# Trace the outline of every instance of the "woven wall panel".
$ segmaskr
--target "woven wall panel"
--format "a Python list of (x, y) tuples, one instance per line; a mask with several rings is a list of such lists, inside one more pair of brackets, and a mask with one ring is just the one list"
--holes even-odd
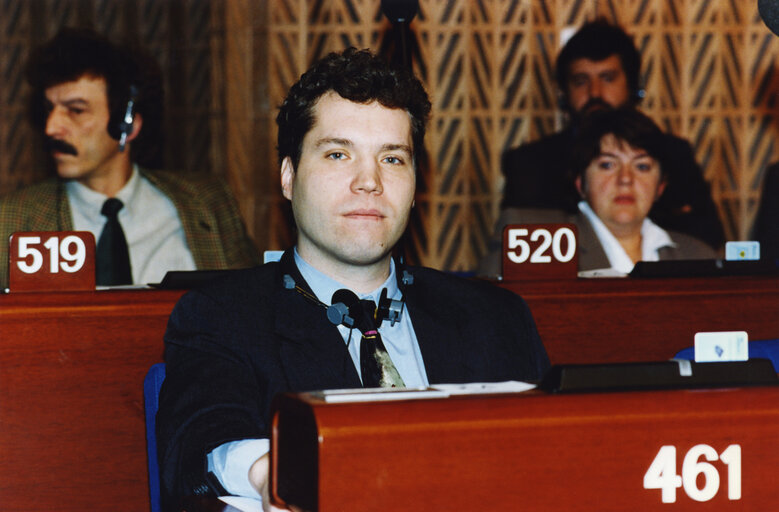
[[(415, 72), (422, 78), (435, 104), (427, 141), (430, 169), (421, 178), (406, 247), (410, 260), (445, 269), (473, 269), (481, 256), (498, 210), (503, 184), (499, 157), (507, 149), (559, 129), (565, 121), (558, 109), (553, 65), (563, 37), (580, 24), (599, 15), (620, 22), (633, 35), (643, 55), (642, 79), (647, 93), (641, 107), (666, 129), (689, 139), (706, 173), (730, 239), (747, 238), (753, 220), (766, 164), (779, 159), (777, 116), (779, 112), (778, 38), (766, 29), (756, 11), (756, 2), (728, 0), (420, 0), (421, 8), (408, 33)], [(167, 164), (184, 172), (209, 171), (226, 177), (234, 192), (260, 249), (284, 248), (294, 241), (288, 206), (281, 196), (275, 150), (275, 114), (288, 88), (316, 58), (351, 45), (388, 53), (397, 52), (397, 33), (381, 13), (379, 0), (10, 0), (0, 3), (0, 102), (0, 194), (43, 177), (45, 164), (25, 120), (22, 68), (30, 49), (66, 25), (87, 25), (144, 44), (162, 64), (167, 92)]]

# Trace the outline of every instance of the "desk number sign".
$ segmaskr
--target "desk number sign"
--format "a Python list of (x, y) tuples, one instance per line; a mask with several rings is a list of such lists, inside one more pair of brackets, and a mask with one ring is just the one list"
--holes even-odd
[(10, 239), (9, 258), (9, 288), (12, 292), (19, 291), (95, 290), (95, 239), (91, 232), (19, 232), (12, 235)]
[(576, 279), (578, 270), (577, 241), (578, 232), (575, 224), (526, 224), (522, 225), (508, 225), (503, 229), (503, 280), (560, 279)]

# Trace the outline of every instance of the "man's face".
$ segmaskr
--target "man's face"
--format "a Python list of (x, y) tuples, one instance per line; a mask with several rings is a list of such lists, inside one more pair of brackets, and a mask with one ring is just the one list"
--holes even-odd
[(314, 108), (314, 124), (303, 140), (300, 161), (296, 170), (288, 157), (282, 163), (282, 188), (284, 196), (291, 200), (298, 231), (298, 253), (310, 264), (331, 276), (388, 260), (390, 252), (406, 227), (415, 189), (410, 116), (404, 110), (386, 108), (375, 102), (364, 104), (354, 103), (330, 91), (320, 98)]
[(603, 137), (600, 144), (600, 153), (590, 164), (585, 171), (584, 176), (576, 178), (576, 186), (598, 216), (611, 231), (616, 234), (627, 229), (639, 229), (655, 201), (661, 194), (665, 186), (661, 178), (660, 164), (643, 149), (631, 147), (625, 142), (610, 134)]
[(630, 92), (627, 79), (618, 54), (614, 54), (601, 61), (594, 61), (584, 58), (573, 60), (569, 67), (567, 90), (567, 98), (569, 106), (576, 115), (583, 115), (599, 108), (617, 108), (627, 104), (630, 97)]
[(108, 135), (107, 127), (110, 115), (107, 99), (106, 81), (102, 78), (95, 78), (85, 75), (77, 80), (56, 85), (45, 90), (46, 105), (48, 113), (45, 128), (45, 133), (49, 140), (49, 147), (56, 164), (58, 173), (62, 178), (78, 180), (88, 186), (96, 179), (103, 179), (114, 170), (116, 159), (127, 156), (118, 150), (118, 142)]

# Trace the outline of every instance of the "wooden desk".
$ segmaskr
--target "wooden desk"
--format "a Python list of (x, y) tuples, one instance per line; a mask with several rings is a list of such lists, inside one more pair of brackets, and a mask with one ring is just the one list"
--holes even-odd
[(580, 279), (568, 281), (501, 282), (495, 284), (520, 294), (527, 302), (536, 321), (540, 335), (552, 362), (556, 364), (666, 360), (682, 349), (693, 345), (695, 332), (704, 331), (747, 331), (751, 340), (779, 338), (779, 277), (743, 277), (652, 279)]
[(16, 511), (148, 510), (149, 504), (143, 397), (143, 377), (151, 365), (162, 360), (163, 348), (162, 338), (169, 314), (182, 292), (139, 290), (59, 293), (35, 293), (0, 295), (0, 483), (0, 510)]
[[(769, 510), (779, 503), (776, 469), (779, 465), (779, 387), (710, 390), (553, 395), (538, 392), (500, 396), (341, 404), (327, 404), (309, 395), (285, 395), (276, 402), (271, 456), (273, 492), (290, 503), (309, 506), (317, 501), (319, 512), (347, 510), (485, 510), (646, 511), (665, 510), (694, 511)], [(674, 488), (675, 504), (663, 504), (661, 489), (644, 488), (644, 479), (663, 446), (675, 446), (676, 456), (666, 476), (683, 474), (684, 488)], [(709, 466), (695, 466), (702, 444), (715, 455)], [(695, 487), (715, 491), (701, 503), (690, 497)], [(694, 478), (704, 467), (716, 476)], [(728, 498), (738, 488), (740, 498)]]

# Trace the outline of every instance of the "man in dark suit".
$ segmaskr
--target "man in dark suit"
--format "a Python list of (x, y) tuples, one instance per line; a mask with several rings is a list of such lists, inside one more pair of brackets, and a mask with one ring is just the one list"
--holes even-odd
[[(331, 318), (340, 295), (353, 293), (379, 302), (376, 328), (386, 348), (387, 357), (400, 386), (417, 387), (438, 383), (540, 379), (550, 364), (528, 309), (521, 297), (485, 283), (465, 280), (430, 269), (405, 266), (390, 255), (409, 222), (430, 102), (420, 82), (405, 71), (393, 69), (367, 51), (347, 50), (321, 59), (293, 85), (277, 116), (282, 192), (291, 203), (297, 227), (297, 244), (277, 262), (241, 272), (183, 297), (172, 313), (165, 339), (167, 376), (160, 398), (158, 437), (163, 494), (169, 507), (185, 495), (223, 493), (263, 497), (263, 506), (269, 510), (267, 478), (271, 399), (279, 392), (367, 386), (367, 341), (343, 317)], [(396, 322), (382, 321), (384, 303), (400, 314)], [(356, 316), (354, 306), (348, 306), (348, 315)]]
[[(644, 94), (640, 84), (641, 57), (632, 40), (622, 29), (603, 20), (586, 23), (565, 45), (556, 61), (556, 74), (562, 106), (568, 114), (570, 123), (564, 130), (508, 151), (503, 155), (502, 170), (505, 176), (504, 194), (501, 208), (544, 208), (564, 210), (575, 214), (579, 196), (569, 176), (568, 150), (573, 142), (578, 124), (587, 113), (598, 109), (637, 106)], [(724, 233), (710, 190), (696, 161), (690, 144), (685, 140), (667, 133), (665, 137), (666, 154), (673, 156), (661, 163), (668, 179), (666, 191), (653, 207), (649, 215), (660, 227), (691, 235), (718, 249), (724, 244)]]

